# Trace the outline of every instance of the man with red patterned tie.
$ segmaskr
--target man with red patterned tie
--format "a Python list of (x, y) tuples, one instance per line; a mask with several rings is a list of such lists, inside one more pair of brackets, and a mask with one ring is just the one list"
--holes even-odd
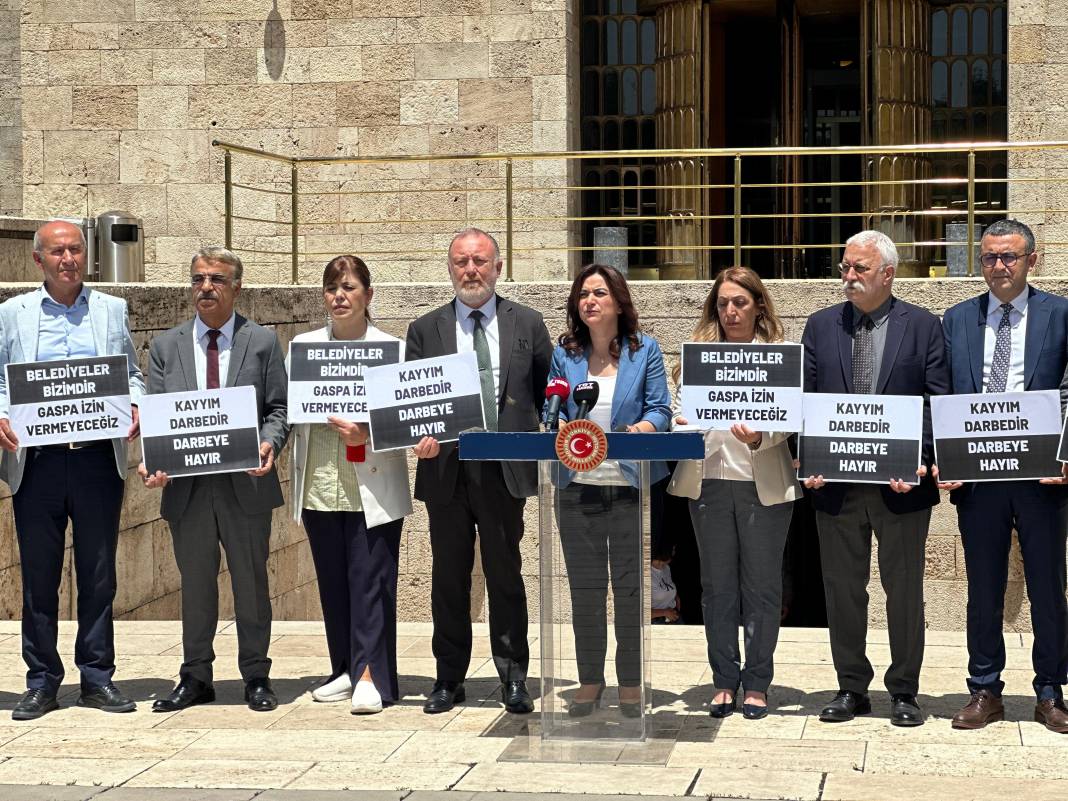
[(274, 463), (287, 438), (287, 380), (281, 348), (274, 333), (233, 312), (241, 288), (242, 262), (233, 252), (220, 247), (199, 249), (191, 261), (191, 285), (196, 317), (156, 337), (150, 346), (149, 394), (201, 390), (248, 385), (256, 388), (260, 435), (260, 467), (252, 471), (173, 478), (161, 472), (149, 475), (143, 463), (138, 469), (148, 487), (163, 487), (161, 514), (170, 526), (182, 587), (183, 660), (179, 682), (170, 695), (155, 702), (153, 711), (166, 712), (213, 701), (213, 641), (218, 619), (217, 579), (220, 565), (220, 543), (226, 552), (233, 593), (239, 645), (238, 661), (245, 688), (245, 700), (253, 711), (272, 711), (278, 703), (268, 677), (271, 662), (267, 655), (271, 626), (271, 609), (267, 571), (272, 510), (284, 504)]

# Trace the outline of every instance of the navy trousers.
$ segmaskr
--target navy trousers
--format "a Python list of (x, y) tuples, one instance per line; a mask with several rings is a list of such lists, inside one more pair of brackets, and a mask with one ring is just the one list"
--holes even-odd
[(1064, 487), (1043, 485), (1034, 481), (988, 482), (976, 486), (957, 506), (968, 577), (967, 633), (969, 654), (969, 691), (986, 689), (1000, 696), (1005, 684), (1001, 679), (1006, 659), (1003, 635), (1003, 612), (1012, 529), (1016, 528), (1021, 549), (1034, 637), (1032, 658), (1035, 675), (1033, 686), (1039, 700), (1062, 697), (1062, 686), (1068, 682), (1068, 604), (1066, 600), (1066, 535), (1068, 531), (1068, 492)]
[(80, 671), (82, 688), (90, 689), (109, 683), (114, 673), (113, 602), (116, 590), (115, 558), (124, 484), (117, 471), (111, 442), (73, 450), (59, 447), (29, 448), (22, 482), (13, 498), (23, 589), (22, 635), (24, 659), (27, 665), (27, 688), (56, 692), (64, 677), (64, 668), (57, 649), (59, 599), (68, 519), (72, 522), (73, 556), (76, 575), (78, 629), (75, 644), (75, 663)]
[(360, 679), (366, 667), (370, 667), (373, 681), (384, 703), (393, 703), (399, 700), (396, 639), (396, 604), (399, 549), (403, 518), (368, 529), (363, 512), (323, 512), (303, 509), (302, 516), (315, 566), (331, 664), (331, 680), (343, 674), (350, 675), (354, 683)]

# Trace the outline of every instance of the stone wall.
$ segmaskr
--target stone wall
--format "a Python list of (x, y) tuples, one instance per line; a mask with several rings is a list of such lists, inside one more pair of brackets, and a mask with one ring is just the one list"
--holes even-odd
[[(159, 493), (144, 489), (131, 467), (120, 535), (118, 614), (130, 618), (174, 618), (180, 614), (180, 589), (166, 525), (158, 516)], [(965, 622), (966, 575), (954, 511), (946, 498), (935, 508), (927, 548), (926, 588), (928, 625), (932, 628), (962, 630)], [(276, 615), (281, 619), (312, 619), (320, 616), (313, 568), (302, 530), (281, 509), (276, 512), (270, 559), (271, 586)], [(643, 326), (664, 346), (670, 369), (677, 360), (679, 343), (687, 339), (710, 285), (697, 282), (632, 283)], [(256, 287), (243, 290), (238, 307), (251, 318), (273, 327), (285, 344), (298, 332), (320, 325), (323, 316), (319, 292), (312, 288)], [(416, 502), (416, 511), (406, 520), (400, 556), (399, 614), (402, 620), (429, 620), (430, 558), (426, 516), (422, 504)], [(185, 287), (155, 285), (106, 288), (128, 299), (136, 344), (143, 364), (151, 337), (191, 315)], [(444, 284), (378, 284), (373, 308), (380, 327), (402, 337), (410, 320), (449, 300), (452, 289)], [(771, 281), (770, 285), (790, 338), (798, 339), (808, 314), (840, 300), (837, 282)], [(17, 556), (9, 498), (0, 499), (0, 618), (18, 618), (20, 610)], [(978, 279), (941, 280), (897, 280), (898, 295), (938, 312), (986, 288)], [(501, 294), (544, 311), (551, 335), (561, 332), (567, 286), (561, 283), (500, 283)], [(1014, 548), (1006, 604), (1006, 628), (1028, 631), (1030, 623), (1018, 549)], [(527, 534), (521, 543), (532, 616), (537, 614), (538, 546), (536, 504), (527, 504)], [(872, 557), (871, 616), (874, 625), (885, 625), (877, 561)], [(476, 578), (473, 589), (474, 615), (484, 620), (483, 583)], [(1068, 294), (1068, 279), (1041, 279), (1037, 285), (1060, 294)], [(220, 577), (223, 615), (232, 612), (226, 571)], [(26, 288), (8, 285), (0, 288), (0, 300)], [(63, 591), (65, 610), (71, 604), (69, 568)], [(287, 469), (287, 450), (281, 459), (283, 479)]]
[[(26, 216), (93, 215), (116, 207), (144, 217), (148, 281), (178, 280), (191, 252), (205, 242), (223, 239), (223, 162), (213, 138), (289, 155), (318, 156), (444, 155), (566, 150), (569, 101), (566, 90), (568, 6), (565, 0), (275, 0), (218, 0), (21, 0), (22, 202)], [(323, 253), (356, 252), (370, 255), (383, 279), (426, 280), (439, 278), (443, 236), (469, 223), (500, 231), (503, 226), (503, 163), (485, 163), (417, 162), (392, 166), (357, 165), (301, 169), (300, 249), (319, 270)], [(234, 179), (263, 191), (238, 190), (234, 212), (269, 222), (237, 223), (234, 242), (247, 258), (250, 279), (262, 282), (289, 281), (290, 213), (288, 165), (235, 157)], [(517, 193), (517, 205), (527, 216), (565, 216), (565, 168), (560, 163), (527, 163), (516, 166), (516, 188), (538, 188)], [(517, 277), (566, 275), (563, 256), (539, 256), (537, 273), (526, 248), (565, 244), (560, 222), (529, 222), (516, 232)], [(8, 81), (0, 81), (0, 143), (10, 110)]]
[(17, 215), (22, 213), (22, 172), (20, 59), (21, 55), (19, 19), (23, 0), (0, 0), (0, 215)]

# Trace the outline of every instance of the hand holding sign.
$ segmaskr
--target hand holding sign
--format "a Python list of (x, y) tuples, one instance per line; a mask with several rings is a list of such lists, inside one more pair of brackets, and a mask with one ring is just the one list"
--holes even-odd
[(425, 459), (434, 458), (440, 454), (440, 444), (435, 438), (427, 436), (421, 439), (412, 449), (414, 455), (418, 458)]
[(17, 450), (18, 444), (18, 439), (11, 427), (9, 419), (5, 418), (0, 418), (0, 448), (13, 452)]
[(247, 471), (249, 475), (256, 477), (261, 477), (269, 473), (273, 466), (274, 462), (274, 453), (273, 446), (268, 441), (262, 441), (260, 445), (259, 453), (260, 457), (260, 467), (256, 469), (252, 469)]
[(137, 405), (131, 405), (131, 412), (132, 422), (127, 435), (127, 441), (131, 442), (137, 438), (140, 432), (139, 410)]
[(157, 470), (150, 475), (143, 461), (137, 466), (137, 473), (142, 479), (146, 487), (153, 489), (161, 488), (170, 482), (170, 478), (165, 472)]
[(368, 437), (368, 427), (364, 424), (351, 422), (339, 417), (333, 416), (327, 418), (328, 425), (337, 432), (342, 441), (348, 446), (358, 446), (366, 444)]

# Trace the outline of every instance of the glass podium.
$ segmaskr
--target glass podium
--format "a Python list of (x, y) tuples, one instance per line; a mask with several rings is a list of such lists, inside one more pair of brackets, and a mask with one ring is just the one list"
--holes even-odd
[(468, 432), (460, 435), (460, 459), (539, 462), (539, 523), (541, 716), (540, 737), (544, 741), (644, 742), (650, 733), (651, 684), (650, 665), (651, 654), (649, 462), (704, 458), (704, 441), (701, 433), (605, 433), (608, 454), (600, 467), (585, 472), (568, 470), (557, 457), (557, 433)]

